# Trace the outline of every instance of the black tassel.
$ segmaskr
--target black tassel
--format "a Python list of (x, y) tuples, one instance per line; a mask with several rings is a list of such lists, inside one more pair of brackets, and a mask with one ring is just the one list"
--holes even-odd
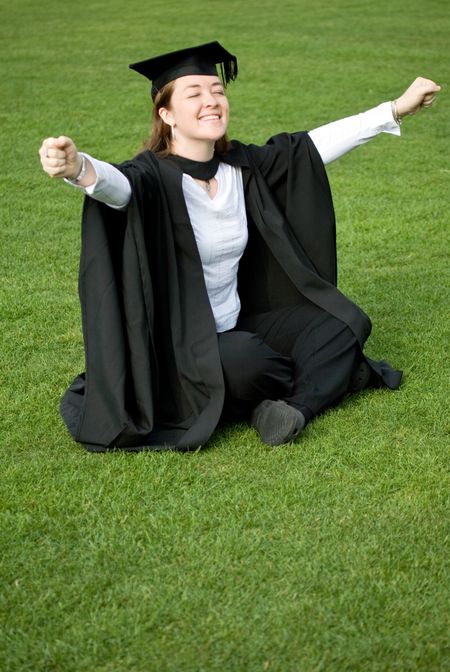
[(233, 59), (221, 64), (220, 63), (221, 77), (222, 80), (225, 86), (227, 84), (231, 81), (234, 81), (238, 74), (238, 69), (237, 60), (234, 56)]

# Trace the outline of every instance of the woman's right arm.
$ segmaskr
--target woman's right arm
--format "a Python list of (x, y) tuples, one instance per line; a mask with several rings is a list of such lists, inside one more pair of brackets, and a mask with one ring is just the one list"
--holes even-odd
[(64, 135), (57, 138), (50, 137), (43, 141), (39, 153), (43, 169), (52, 177), (63, 178), (70, 184), (81, 189), (87, 194), (97, 200), (102, 202), (115, 209), (125, 209), (131, 197), (131, 186), (126, 176), (110, 164), (96, 159), (78, 151), (73, 141)]

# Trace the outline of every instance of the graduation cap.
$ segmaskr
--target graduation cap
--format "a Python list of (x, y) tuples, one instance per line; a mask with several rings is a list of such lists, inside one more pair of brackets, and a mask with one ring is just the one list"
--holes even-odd
[(129, 65), (129, 67), (143, 75), (152, 81), (151, 95), (154, 101), (157, 92), (167, 83), (179, 77), (192, 74), (203, 75), (217, 75), (216, 65), (220, 66), (221, 78), (225, 86), (229, 81), (236, 79), (238, 73), (237, 58), (221, 46), (219, 42), (215, 41), (209, 43), (165, 54)]

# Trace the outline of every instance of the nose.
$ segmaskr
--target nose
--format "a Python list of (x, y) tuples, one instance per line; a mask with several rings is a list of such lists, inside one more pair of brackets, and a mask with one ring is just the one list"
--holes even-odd
[(205, 91), (203, 97), (203, 104), (208, 107), (214, 107), (218, 105), (217, 100), (215, 96), (209, 91)]

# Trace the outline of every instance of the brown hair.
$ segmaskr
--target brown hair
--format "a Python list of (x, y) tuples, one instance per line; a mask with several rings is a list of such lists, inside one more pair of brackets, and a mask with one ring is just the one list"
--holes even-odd
[[(154, 105), (152, 115), (152, 122), (151, 135), (146, 141), (143, 149), (151, 151), (159, 156), (164, 157), (171, 153), (171, 127), (163, 121), (159, 113), (160, 108), (170, 108), (170, 103), (174, 88), (174, 81), (171, 81), (162, 87), (155, 96)], [(229, 142), (226, 134), (215, 142), (215, 152), (219, 154), (224, 153), (228, 150)]]

